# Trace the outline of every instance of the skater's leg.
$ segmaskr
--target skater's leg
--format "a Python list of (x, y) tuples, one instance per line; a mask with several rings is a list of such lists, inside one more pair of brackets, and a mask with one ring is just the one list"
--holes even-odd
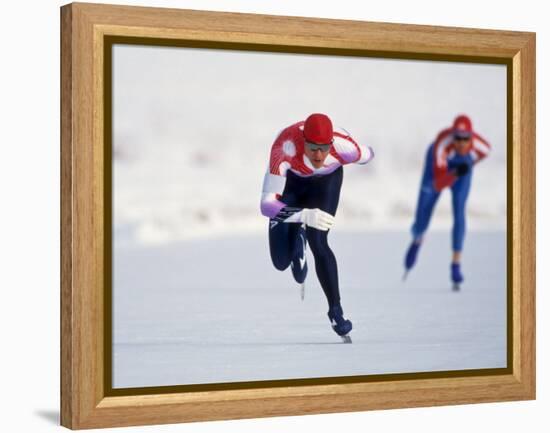
[[(287, 223), (279, 221), (275, 219), (270, 219), (269, 224), (269, 242), (271, 259), (276, 269), (283, 271), (289, 267), (296, 254), (297, 247), (300, 240), (299, 235), (303, 231), (300, 223)], [(296, 207), (304, 207), (300, 197), (303, 193), (304, 185), (301, 184), (299, 178), (291, 173), (287, 174), (287, 181), (281, 199), (287, 206)]]
[(327, 236), (328, 232), (319, 230), (309, 227), (306, 228), (307, 239), (314, 257), (317, 276), (325, 294), (329, 307), (335, 306), (340, 304), (340, 299), (337, 264), (335, 256), (328, 243)]
[(405, 273), (403, 278), (405, 279), (409, 271), (412, 269), (416, 262), (418, 251), (423, 240), (423, 236), (428, 227), (435, 205), (439, 197), (440, 193), (435, 190), (432, 185), (422, 184), (421, 189), (419, 193), (417, 206), (415, 220), (411, 229), (413, 240), (407, 250), (404, 263), (405, 267)]
[[(340, 305), (340, 298), (337, 263), (336, 258), (328, 243), (328, 234), (330, 231), (321, 231), (307, 226), (306, 231), (307, 239), (314, 257), (317, 276), (325, 294), (329, 307)], [(334, 173), (312, 181), (311, 188), (308, 195), (308, 207), (313, 208), (318, 208), (335, 216), (337, 211), (341, 187), (343, 180), (343, 170), (341, 166)]]
[(433, 212), (433, 210), (436, 204), (440, 194), (432, 185), (421, 185), (421, 187), (418, 198), (414, 222), (411, 229), (414, 241), (418, 243), (422, 241), (423, 236), (429, 225)]
[(420, 244), (423, 236), (429, 225), (434, 208), (440, 194), (433, 186), (434, 181), (433, 174), (433, 146), (429, 146), (426, 152), (422, 178), (420, 184), (420, 190), (418, 195), (414, 221), (411, 230), (413, 237), (413, 242)]
[(466, 205), (471, 183), (471, 173), (470, 173), (458, 179), (452, 187), (452, 201), (453, 215), (454, 219), (452, 233), (452, 246), (454, 258), (458, 258), (457, 262), (459, 261), (461, 250), (462, 252), (466, 229)]
[(458, 286), (464, 279), (460, 264), (466, 228), (466, 203), (469, 192), (471, 181), (471, 172), (456, 181), (452, 188), (452, 203), (454, 220), (452, 234), (452, 250), (453, 248), (451, 267), (451, 279), (455, 285), (453, 289), (458, 290)]
[(300, 224), (278, 222), (272, 219), (271, 218), (269, 225), (269, 242), (271, 259), (275, 268), (282, 271), (288, 268), (295, 254), (296, 244), (300, 230)]
[(406, 279), (408, 273), (415, 265), (420, 247), (422, 243), (424, 235), (429, 225), (435, 205), (439, 197), (440, 193), (436, 191), (433, 185), (434, 181), (433, 176), (433, 146), (429, 146), (426, 153), (422, 179), (421, 179), (414, 221), (411, 228), (411, 232), (413, 239), (406, 252), (404, 261), (405, 271), (403, 279)]
[(301, 225), (295, 238), (291, 266), (292, 274), (296, 282), (302, 285), (301, 288), (301, 294), (303, 300), (305, 291), (304, 283), (307, 276), (308, 270), (306, 255), (306, 243), (307, 245), (305, 226)]
[[(328, 231), (321, 231), (307, 226), (306, 231), (307, 239), (314, 257), (316, 272), (326, 297), (329, 307), (328, 316), (334, 331), (343, 338), (345, 342), (352, 342), (348, 335), (352, 328), (352, 322), (344, 318), (340, 300), (337, 263), (336, 258), (328, 243)], [(332, 215), (336, 215), (343, 178), (343, 169), (341, 167), (331, 174), (317, 179), (313, 179), (309, 190), (307, 208), (318, 208)]]

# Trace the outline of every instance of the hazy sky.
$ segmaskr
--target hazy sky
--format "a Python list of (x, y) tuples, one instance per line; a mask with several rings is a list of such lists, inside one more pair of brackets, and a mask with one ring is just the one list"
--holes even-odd
[[(398, 143), (402, 146), (422, 146), (436, 134), (434, 130), (448, 125), (459, 111), (470, 114), (476, 126), (496, 144), (505, 143), (506, 85), (505, 66), (491, 65), (347, 57), (243, 52), (233, 51), (132, 46), (116, 46), (114, 50), (116, 115), (121, 115), (120, 122), (115, 123), (116, 131), (133, 130), (145, 141), (150, 133), (181, 142), (183, 134), (200, 137), (206, 143), (211, 139), (242, 143), (244, 138), (255, 137), (270, 141), (279, 129), (316, 111), (328, 113), (336, 124), (344, 126), (358, 137), (386, 144)], [(502, 153), (502, 146), (496, 146), (496, 154)]]

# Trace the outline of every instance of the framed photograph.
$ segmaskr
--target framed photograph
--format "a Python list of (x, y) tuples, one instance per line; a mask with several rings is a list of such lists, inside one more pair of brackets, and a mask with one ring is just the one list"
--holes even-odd
[(535, 37), (533, 33), (77, 3), (61, 7), (61, 425), (74, 429), (535, 399)]

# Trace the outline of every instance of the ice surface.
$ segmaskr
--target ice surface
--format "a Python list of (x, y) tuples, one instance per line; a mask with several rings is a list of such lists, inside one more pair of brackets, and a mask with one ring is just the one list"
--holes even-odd
[(449, 279), (450, 233), (434, 231), (428, 234), (417, 264), (406, 282), (402, 282), (402, 258), (410, 238), (406, 232), (348, 233), (335, 228), (329, 238), (338, 260), (342, 301), (345, 313), (354, 323), (353, 344), (345, 346), (329, 327), (325, 297), (313, 272), (308, 276), (305, 302), (300, 301), (299, 286), (293, 282), (290, 271), (280, 272), (271, 266), (266, 236), (244, 235), (181, 242), (157, 246), (135, 245), (114, 248), (113, 384), (115, 388), (379, 374), (390, 373), (495, 368), (506, 367), (506, 241), (504, 232), (472, 232), (467, 235), (463, 263), (466, 280), (460, 292), (452, 292)]

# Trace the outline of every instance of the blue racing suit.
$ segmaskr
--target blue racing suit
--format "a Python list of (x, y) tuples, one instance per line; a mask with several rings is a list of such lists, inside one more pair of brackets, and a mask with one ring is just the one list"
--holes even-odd
[[(460, 155), (457, 153), (451, 158), (447, 159), (448, 171), (453, 172), (459, 164), (466, 164), (468, 168), (467, 173), (458, 177), (451, 186), (453, 215), (454, 219), (452, 231), (452, 250), (458, 252), (462, 251), (465, 236), (466, 224), (466, 204), (470, 188), (472, 177), (473, 158), (470, 152), (465, 155)], [(434, 179), (433, 143), (428, 149), (425, 160), (425, 164), (417, 204), (415, 219), (411, 230), (414, 239), (420, 238), (425, 232), (429, 225), (433, 210), (441, 192), (435, 188)]]

